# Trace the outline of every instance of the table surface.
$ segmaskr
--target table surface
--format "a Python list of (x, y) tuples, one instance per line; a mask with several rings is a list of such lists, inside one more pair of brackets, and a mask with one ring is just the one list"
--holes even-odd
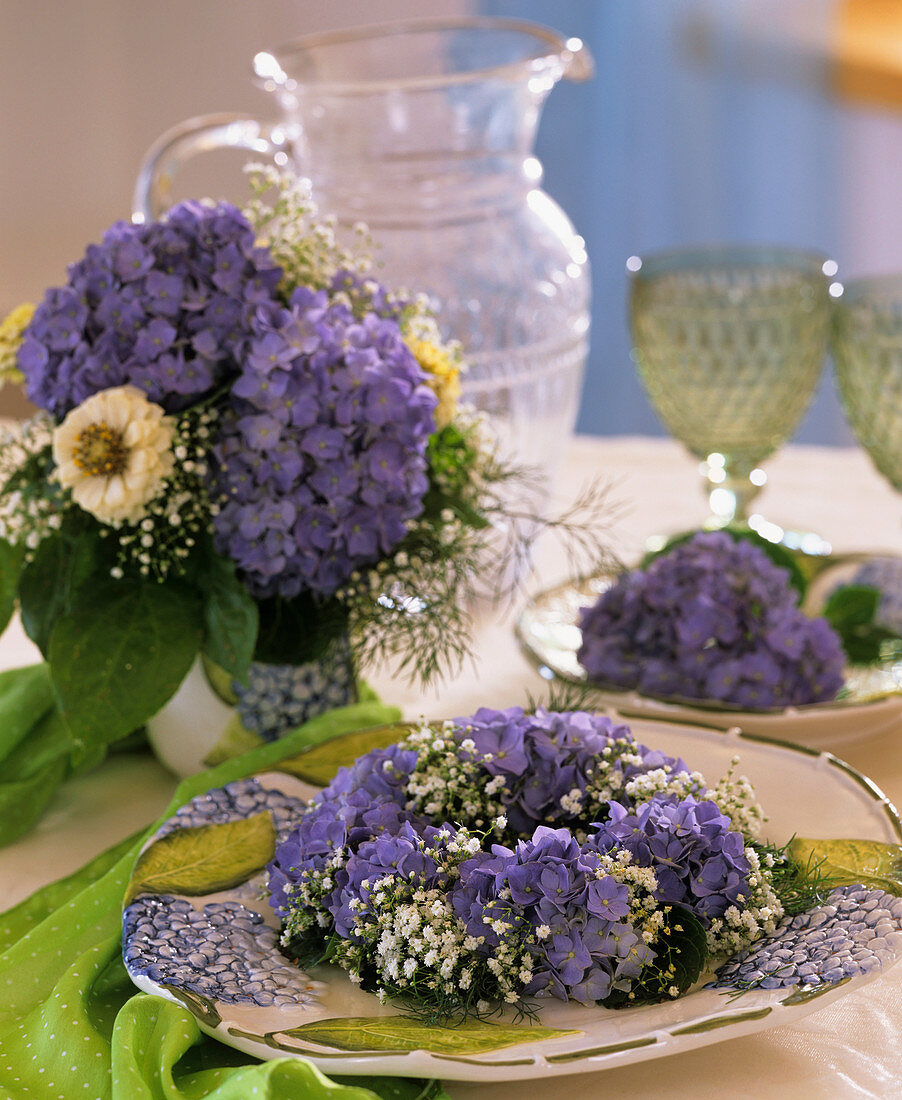
[[(599, 1073), (542, 1081), (543, 1099), (617, 1094), (635, 1097), (794, 1097), (902, 1097), (902, 966), (894, 967), (865, 987), (792, 1025), (680, 1054)], [(152, 821), (166, 807), (178, 781), (159, 764), (146, 756), (121, 755), (63, 787), (35, 831), (0, 852), (0, 909), (13, 905), (40, 886), (75, 870), (99, 851)], [(839, 551), (870, 550), (902, 551), (902, 501), (874, 471), (866, 455), (857, 449), (790, 446), (766, 464), (769, 482), (756, 503), (768, 519), (797, 529), (818, 531)], [(671, 441), (629, 437), (597, 438), (578, 437), (568, 452), (563, 484), (577, 489), (599, 475), (610, 484), (611, 546), (625, 561), (636, 557), (649, 534), (685, 530), (704, 518), (705, 505), (695, 461)], [(520, 651), (513, 635), (514, 612), (480, 614), (475, 661), (453, 680), (425, 694), (384, 674), (369, 677), (386, 701), (399, 704), (409, 718), (467, 714), (482, 705), (507, 706), (541, 695), (542, 681)], [(872, 778), (898, 806), (902, 803), (902, 729), (833, 750)], [(483, 1085), (453, 1083), (447, 1090), (459, 1100), (513, 1100), (522, 1096), (522, 1083)], [(36, 653), (14, 624), (0, 640), (0, 668), (32, 662)], [(558, 546), (540, 546), (540, 569), (531, 586), (540, 588), (564, 578), (564, 566)]]

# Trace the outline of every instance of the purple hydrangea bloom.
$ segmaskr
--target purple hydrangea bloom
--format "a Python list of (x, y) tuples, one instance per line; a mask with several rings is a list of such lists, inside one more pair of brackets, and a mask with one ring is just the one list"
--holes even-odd
[(625, 782), (641, 774), (667, 766), (675, 773), (689, 772), (684, 762), (635, 742), (628, 726), (614, 723), (607, 715), (585, 712), (553, 712), (540, 708), (534, 713), (526, 713), (520, 706), (501, 710), (482, 708), (470, 717), (457, 719), (457, 740), (472, 739), (477, 756), (488, 757), (482, 765), (490, 776), (504, 776), (508, 782), (501, 796), (512, 832), (516, 835), (529, 835), (538, 823), (577, 824), (580, 816), (567, 810), (561, 800), (576, 790), (583, 796), (590, 789), (602, 752), (615, 741), (624, 741), (639, 762), (625, 762), (616, 757), (612, 769)]
[[(421, 888), (446, 890), (448, 883), (447, 873), (440, 867), (438, 859), (456, 830), (448, 826), (441, 830), (429, 826), (419, 829), (410, 821), (402, 823), (396, 833), (377, 836), (363, 843), (349, 859), (339, 877), (340, 886), (330, 907), (335, 923), (336, 934), (346, 938), (356, 938), (355, 923), (359, 920), (366, 924), (367, 916), (372, 914), (371, 898), (372, 886), (382, 878), (395, 878), (407, 881), (414, 879)], [(363, 902), (362, 906), (353, 907), (353, 901)]]
[(394, 320), (370, 311), (360, 318), (341, 302), (330, 301), (326, 291), (295, 289), (287, 306), (261, 305), (254, 314), (248, 354), (233, 388), (232, 410), (224, 418), (214, 454), (214, 489), (225, 502), (215, 520), (216, 547), (236, 563), (251, 593), (260, 599), (276, 595), (291, 598), (307, 590), (320, 598), (333, 595), (354, 571), (390, 553), (406, 535), (408, 522), (420, 513), (427, 484), (425, 447), (435, 427), (433, 412), (436, 400)]
[(750, 894), (748, 880), (751, 868), (745, 854), (745, 843), (742, 834), (732, 829), (730, 818), (722, 814), (714, 802), (687, 797), (657, 796), (632, 811), (618, 802), (610, 802), (610, 816), (589, 839), (585, 848), (606, 852), (616, 848), (627, 848), (640, 866), (654, 868), (658, 884), (657, 897), (661, 902), (685, 907), (707, 924), (713, 917), (721, 917), (729, 907)]
[(184, 409), (224, 381), (236, 376), (246, 356), (255, 309), (273, 301), (282, 274), (267, 250), (256, 246), (253, 229), (238, 208), (226, 203), (211, 206), (189, 201), (173, 207), (162, 220), (141, 225), (117, 222), (104, 235), (100, 244), (89, 246), (83, 258), (69, 267), (67, 286), (48, 290), (35, 312), (20, 349), (18, 363), (26, 378), (26, 391), (30, 399), (59, 418), (98, 391), (129, 383), (141, 388), (150, 399), (172, 412)]
[[(683, 762), (636, 743), (628, 729), (590, 712), (526, 712), (515, 707), (504, 710), (482, 709), (438, 734), (427, 726), (412, 733), (407, 743), (371, 751), (340, 772), (306, 809), (294, 831), (279, 846), (269, 868), (271, 903), (282, 922), (289, 950), (317, 955), (333, 940), (365, 950), (389, 929), (398, 904), (419, 889), (435, 892), (422, 916), (424, 929), (434, 918), (466, 944), (467, 966), (491, 974), (490, 959), (516, 967), (504, 995), (573, 1000), (588, 1005), (628, 996), (656, 956), (655, 940), (643, 922), (646, 905), (640, 892), (653, 889), (660, 905), (685, 907), (707, 925), (749, 895), (751, 870), (741, 835), (713, 801), (691, 795), (626, 793), (624, 783), (662, 767), (674, 775), (688, 770)], [(455, 816), (432, 804), (429, 817), (418, 811), (417, 790), (437, 758), (445, 761), (447, 783), (453, 783), (454, 757), (463, 765), (468, 787), (482, 782), (469, 766), (480, 761), (486, 783), (504, 782), (502, 802), (514, 821), (512, 842), (478, 850), (479, 836), (467, 832), (473, 810)], [(606, 783), (616, 768), (618, 797), (587, 803), (598, 816), (580, 816), (562, 795), (590, 788), (595, 767), (603, 765)], [(618, 850), (630, 852), (634, 866), (653, 869), (655, 877), (636, 887), (615, 857)], [(577, 833), (565, 826), (568, 814), (582, 827)], [(388, 889), (375, 890), (377, 883), (388, 878)]]
[(498, 845), (461, 865), (460, 878), (450, 893), (452, 907), (470, 935), (483, 941), (478, 952), (491, 955), (503, 940), (521, 941), (529, 934), (534, 976), (523, 991), (527, 996), (552, 997), (594, 1005), (615, 989), (624, 989), (656, 955), (625, 920), (629, 913), (629, 888), (609, 876), (597, 876), (598, 862), (591, 849), (582, 849), (568, 829), (539, 826), (528, 840), (520, 841), (513, 850)]
[[(382, 835), (396, 835), (407, 822), (417, 821), (421, 829), (427, 824), (404, 809), (405, 784), (416, 761), (416, 754), (397, 744), (362, 755), (352, 766), (340, 768), (333, 781), (315, 797), (296, 828), (278, 847), (268, 867), (271, 905), (282, 920), (290, 910), (289, 889), (305, 876), (322, 870), (336, 852), (345, 849), (354, 853), (360, 845)], [(330, 911), (337, 908), (343, 877), (338, 876), (336, 889), (325, 904)]]
[(810, 619), (799, 610), (787, 572), (774, 564), (761, 549), (750, 542), (717, 532), (699, 534), (654, 560), (646, 569), (624, 573), (592, 606), (581, 610), (582, 641), (576, 656), (592, 680), (653, 695), (716, 701), (751, 710), (832, 700), (843, 683), (844, 656), (839, 638), (824, 619)]

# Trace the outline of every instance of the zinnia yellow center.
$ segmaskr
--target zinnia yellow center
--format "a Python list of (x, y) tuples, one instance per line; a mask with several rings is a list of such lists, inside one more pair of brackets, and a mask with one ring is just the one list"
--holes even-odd
[(75, 464), (91, 476), (111, 476), (123, 473), (127, 466), (128, 450), (124, 444), (122, 433), (109, 427), (105, 422), (101, 421), (87, 427), (78, 435), (72, 457)]

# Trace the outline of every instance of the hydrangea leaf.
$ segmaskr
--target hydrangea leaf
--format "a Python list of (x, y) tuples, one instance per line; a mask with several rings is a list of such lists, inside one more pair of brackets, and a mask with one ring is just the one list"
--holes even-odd
[(200, 896), (225, 890), (244, 882), (265, 867), (274, 854), (276, 843), (276, 833), (271, 812), (265, 812), (229, 822), (173, 830), (144, 850), (136, 862), (126, 893), (124, 904), (128, 905), (139, 894), (146, 893)]
[[(450, 1027), (440, 1027), (417, 1019), (395, 1016), (391, 1017), (341, 1017), (318, 1021), (273, 1034), (348, 1051), (411, 1051), (420, 1050), (442, 1054), (471, 1054), (487, 1052), (521, 1044), (547, 1040), (580, 1033), (573, 1030), (562, 1030), (530, 1025), (503, 1025), (472, 1018)], [(280, 1049), (295, 1050), (299, 1048), (279, 1043)]]
[(171, 698), (189, 670), (199, 648), (202, 635), (202, 614), (198, 592), (185, 584), (172, 581), (154, 585), (128, 580), (85, 585), (68, 611), (58, 618), (49, 638), (48, 655), (54, 687), (64, 716), (76, 740), (88, 746), (112, 742), (142, 725)]
[(408, 734), (410, 727), (404, 724), (394, 724), (362, 730), (321, 743), (302, 753), (279, 761), (277, 768), (313, 785), (325, 787), (333, 779), (340, 768), (352, 764), (357, 758), (374, 749), (386, 747), (397, 742)]
[(24, 549), (23, 545), (14, 545), (4, 540), (0, 540), (0, 634), (6, 628), (13, 613), (22, 567)]
[(895, 631), (878, 623), (877, 616), (882, 594), (879, 589), (865, 585), (846, 585), (832, 593), (825, 604), (822, 613), (839, 636), (849, 661), (858, 664), (869, 664), (883, 659), (885, 643), (899, 638)]
[(858, 884), (881, 889), (894, 895), (902, 896), (902, 845), (857, 839), (815, 839), (794, 837), (788, 850), (791, 857), (803, 866), (815, 866), (830, 887)]
[(307, 591), (292, 599), (277, 597), (256, 600), (259, 611), (259, 632), (254, 656), (257, 661), (276, 664), (301, 664), (324, 658), (332, 643), (348, 632), (348, 613), (337, 599), (317, 600)]
[(245, 684), (257, 639), (259, 617), (256, 603), (237, 578), (234, 565), (218, 555), (210, 554), (203, 575), (205, 633), (203, 647), (205, 656), (240, 682)]
[(23, 628), (46, 657), (51, 632), (56, 622), (67, 610), (74, 593), (91, 575), (97, 567), (97, 539), (92, 535), (73, 538), (59, 533), (43, 539), (31, 561), (23, 570), (19, 584), (20, 611)]
[(690, 912), (682, 907), (673, 906), (665, 913), (665, 927), (654, 945), (656, 956), (653, 964), (645, 968), (633, 985), (631, 998), (625, 993), (615, 990), (603, 1002), (606, 1007), (617, 1008), (656, 1003), (670, 999), (670, 990), (675, 987), (681, 996), (698, 980), (705, 968), (708, 957), (706, 932), (699, 920)]

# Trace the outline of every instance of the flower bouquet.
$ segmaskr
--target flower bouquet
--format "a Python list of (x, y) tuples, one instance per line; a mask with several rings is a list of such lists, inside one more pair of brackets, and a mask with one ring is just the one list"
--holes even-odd
[(46, 656), (59, 709), (76, 746), (88, 753), (132, 732), (164, 707), (200, 655), (210, 678), (256, 736), (269, 740), (316, 713), (306, 704), (292, 710), (273, 681), (273, 666), (289, 670), (288, 690), (318, 688), (320, 708), (348, 701), (355, 689), (354, 666), (381, 657), (425, 681), (450, 669), (469, 651), (468, 599), (487, 567), (486, 549), (498, 520), (517, 526), (504, 486), (519, 474), (498, 458), (484, 421), (458, 405), (461, 349), (442, 340), (424, 299), (379, 284), (364, 226), (352, 248), (339, 244), (332, 222), (320, 215), (301, 182), (273, 170), (251, 170), (252, 198), (244, 211), (226, 203), (183, 202), (157, 223), (117, 223), (70, 268), (66, 285), (49, 290), (35, 310), (18, 310), (3, 327), (0, 369), (21, 382), (41, 413), (7, 440), (0, 455), (0, 594), (4, 626), (17, 601), (24, 629)]

